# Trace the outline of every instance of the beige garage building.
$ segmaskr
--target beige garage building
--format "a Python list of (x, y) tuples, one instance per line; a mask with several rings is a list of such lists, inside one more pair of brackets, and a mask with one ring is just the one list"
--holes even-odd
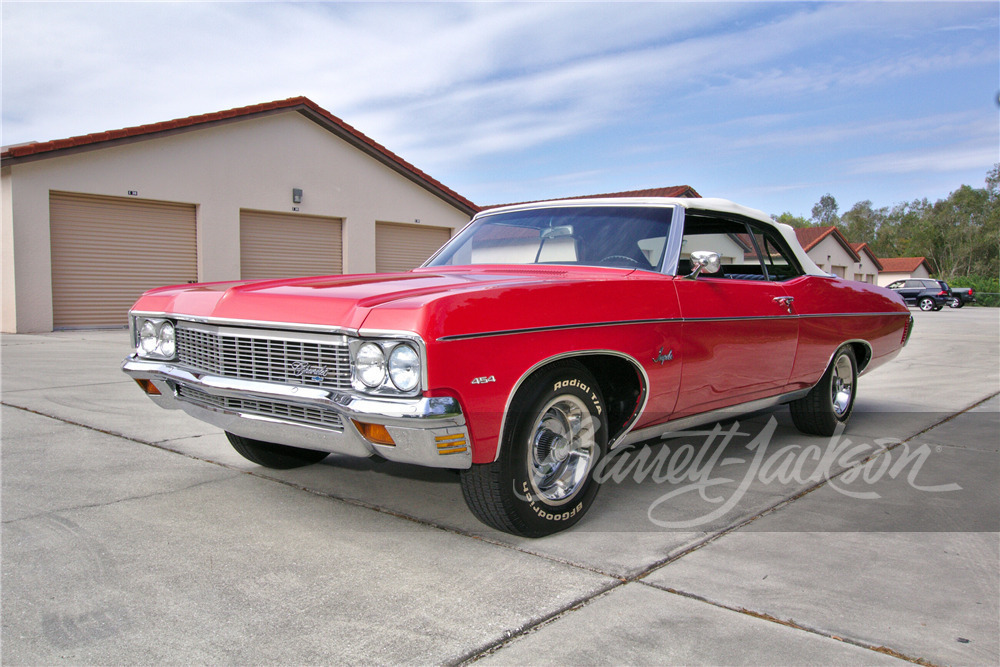
[(298, 98), (82, 137), (4, 148), (0, 162), (2, 181), (2, 332), (38, 332), (64, 328), (124, 326), (127, 309), (142, 291), (155, 286), (188, 282), (406, 270), (419, 264), (473, 216), (477, 206), (307, 99)]

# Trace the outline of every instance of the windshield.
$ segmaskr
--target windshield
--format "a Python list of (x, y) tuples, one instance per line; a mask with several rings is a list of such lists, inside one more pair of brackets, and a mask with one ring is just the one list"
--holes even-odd
[(655, 271), (660, 271), (669, 232), (672, 210), (668, 207), (610, 206), (562, 206), (488, 214), (477, 219), (444, 247), (426, 266), (494, 264), (542, 264), (608, 266)]

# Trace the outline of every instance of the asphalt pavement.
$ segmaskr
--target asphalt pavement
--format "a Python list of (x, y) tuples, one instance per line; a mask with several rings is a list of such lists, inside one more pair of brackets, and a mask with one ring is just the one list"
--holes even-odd
[(846, 432), (833, 438), (804, 437), (792, 427), (787, 407), (689, 433), (609, 458), (602, 490), (586, 518), (571, 531), (533, 541), (486, 529), (465, 508), (456, 472), (331, 456), (318, 465), (292, 471), (263, 470), (236, 455), (221, 432), (181, 413), (159, 409), (118, 369), (129, 348), (125, 330), (2, 336), (1, 383), (2, 560), (0, 661), (4, 664), (460, 664), (881, 664), (1000, 665), (1000, 318), (996, 309), (968, 308), (914, 314), (916, 325), (910, 344), (895, 361), (860, 378), (855, 414)]

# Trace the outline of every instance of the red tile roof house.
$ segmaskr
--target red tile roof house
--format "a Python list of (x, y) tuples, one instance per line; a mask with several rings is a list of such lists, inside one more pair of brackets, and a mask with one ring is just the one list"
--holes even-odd
[(883, 268), (878, 277), (878, 285), (885, 286), (902, 279), (913, 278), (929, 278), (933, 269), (926, 257), (901, 257), (899, 258), (879, 258)]
[(795, 229), (796, 236), (803, 249), (822, 270), (843, 278), (868, 282), (868, 274), (865, 269), (865, 263), (852, 246), (836, 227), (808, 227)]

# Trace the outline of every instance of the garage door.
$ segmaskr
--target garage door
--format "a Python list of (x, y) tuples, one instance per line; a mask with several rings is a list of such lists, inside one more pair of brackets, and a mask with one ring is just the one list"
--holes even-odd
[(184, 283), (197, 280), (195, 206), (175, 203), (52, 192), (50, 196), (50, 228), (54, 327), (60, 329), (127, 325), (127, 312), (143, 291), (159, 286)]
[(403, 224), (378, 222), (376, 226), (376, 271), (380, 273), (407, 271), (420, 265), (450, 239), (450, 228), (433, 227), (411, 224)]
[(341, 219), (243, 210), (241, 214), (240, 238), (241, 246), (241, 275), (243, 279), (264, 279), (319, 275), (342, 274), (342, 223)]

